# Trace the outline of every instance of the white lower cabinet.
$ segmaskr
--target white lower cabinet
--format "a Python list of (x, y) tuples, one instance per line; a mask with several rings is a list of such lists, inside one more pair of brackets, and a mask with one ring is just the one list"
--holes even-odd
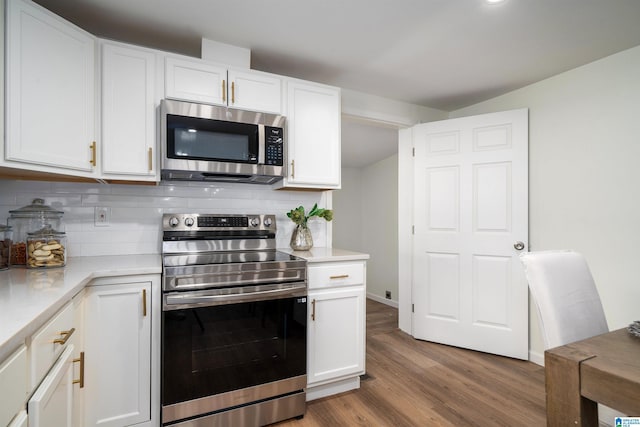
[(28, 414), (28, 425), (31, 427), (74, 427), (73, 382), (73, 357), (74, 345), (68, 345), (37, 389), (29, 401), (27, 406)]
[(159, 275), (96, 280), (88, 287), (85, 302), (85, 394), (85, 426), (157, 426), (159, 421)]
[[(74, 427), (81, 426), (81, 405), (79, 383), (74, 376), (74, 367), (80, 360), (76, 358), (81, 341), (82, 321), (81, 317), (82, 299), (82, 292), (80, 292), (27, 340), (27, 349), (29, 364), (29, 390), (33, 392), (27, 404), (27, 422), (30, 427)], [(25, 420), (13, 420), (20, 425)], [(78, 365), (78, 376), (83, 368)]]
[(359, 375), (365, 374), (365, 261), (350, 262), (309, 263), (308, 322), (307, 401), (360, 387)]
[(24, 409), (24, 404), (28, 395), (28, 387), (27, 348), (23, 345), (4, 361), (0, 363), (0, 425), (6, 425), (10, 423), (13, 418), (14, 421), (19, 418), (21, 409)]

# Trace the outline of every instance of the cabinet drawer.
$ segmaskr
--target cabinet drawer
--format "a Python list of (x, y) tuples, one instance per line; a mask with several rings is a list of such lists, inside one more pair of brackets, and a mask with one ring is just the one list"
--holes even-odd
[(26, 347), (23, 346), (13, 354), (0, 365), (0, 425), (6, 426), (20, 410), (26, 399), (27, 395), (27, 362)]
[(31, 370), (30, 389), (32, 390), (37, 386), (67, 345), (67, 341), (75, 331), (73, 328), (74, 318), (73, 307), (70, 302), (63, 308), (37, 332), (33, 335), (30, 347), (30, 358)]
[(334, 262), (332, 263), (324, 263), (320, 265), (312, 265), (308, 267), (308, 285), (309, 289), (329, 288), (340, 286), (358, 285), (364, 283), (364, 263), (360, 262)]

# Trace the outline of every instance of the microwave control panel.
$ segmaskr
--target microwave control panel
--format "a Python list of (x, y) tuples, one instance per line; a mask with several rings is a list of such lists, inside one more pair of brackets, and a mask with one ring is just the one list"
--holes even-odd
[(283, 128), (275, 127), (265, 126), (265, 165), (279, 166), (283, 166), (283, 156), (284, 146), (283, 141), (284, 137), (283, 132)]

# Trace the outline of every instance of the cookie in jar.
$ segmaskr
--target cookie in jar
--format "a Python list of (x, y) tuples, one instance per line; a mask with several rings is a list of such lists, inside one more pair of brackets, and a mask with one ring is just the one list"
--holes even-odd
[(66, 266), (66, 234), (55, 230), (48, 224), (43, 228), (34, 232), (28, 233), (27, 246), (27, 268), (53, 268)]

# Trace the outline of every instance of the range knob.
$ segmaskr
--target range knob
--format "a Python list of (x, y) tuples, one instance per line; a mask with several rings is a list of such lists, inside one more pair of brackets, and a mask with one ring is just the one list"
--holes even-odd
[(250, 219), (250, 225), (253, 227), (257, 227), (260, 223), (260, 222), (259, 218), (255, 217), (254, 217)]
[(263, 222), (264, 226), (266, 227), (270, 227), (272, 224), (272, 219), (270, 217), (266, 217)]
[(179, 223), (179, 219), (176, 217), (171, 217), (168, 222), (171, 227), (176, 227)]
[(192, 217), (189, 217), (185, 218), (184, 222), (187, 227), (192, 227), (194, 224), (194, 219)]

